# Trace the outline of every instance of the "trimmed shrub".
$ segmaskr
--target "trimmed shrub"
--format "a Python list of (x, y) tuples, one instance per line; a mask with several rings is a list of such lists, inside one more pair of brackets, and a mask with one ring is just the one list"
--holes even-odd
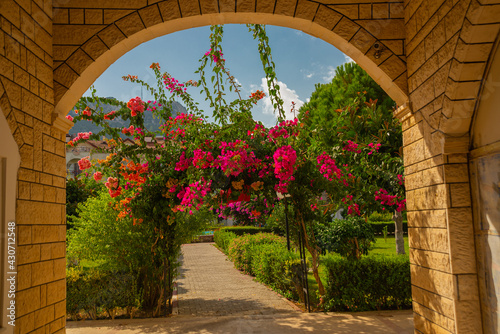
[(233, 239), (237, 238), (237, 236), (235, 233), (222, 229), (214, 232), (214, 241), (219, 248), (227, 255), (228, 254), (228, 250), (230, 243)]
[(132, 307), (139, 307), (139, 298), (137, 292), (136, 278), (132, 273), (121, 271), (104, 271), (94, 268), (85, 270), (78, 268), (69, 268), (66, 275), (67, 287), (67, 299), (66, 306), (68, 314), (74, 317), (83, 310), (92, 319), (96, 319), (100, 309), (106, 311), (110, 317), (114, 318), (116, 309), (119, 308), (126, 308), (129, 312)]
[[(375, 234), (378, 235), (382, 235), (384, 227), (387, 227), (387, 231), (390, 235), (395, 233), (395, 223), (392, 221), (386, 222), (388, 221), (370, 221), (369, 223), (373, 229)], [(408, 233), (408, 228), (407, 221), (403, 221), (403, 233), (406, 234)]]
[(279, 243), (286, 244), (283, 238), (273, 234), (267, 233), (259, 233), (252, 235), (248, 234), (236, 238), (231, 242), (229, 246), (228, 253), (229, 258), (233, 261), (236, 268), (243, 271), (248, 274), (254, 275), (251, 268), (251, 262), (254, 255), (254, 250), (255, 246), (264, 244)]
[(257, 280), (269, 286), (283, 295), (288, 298), (297, 300), (298, 296), (298, 286), (300, 280), (294, 279), (294, 269), (296, 264), (301, 262), (297, 253), (288, 251), (285, 244), (281, 242), (273, 242), (273, 243), (257, 245), (253, 249), (253, 256), (251, 260), (251, 268)]
[(370, 256), (355, 260), (351, 260), (337, 256), (330, 255), (323, 258), (328, 277), (326, 285), (325, 306), (325, 311), (360, 311), (407, 308), (411, 307), (410, 258), (403, 256)]
[(233, 226), (231, 227), (225, 227), (221, 229), (221, 231), (223, 230), (228, 232), (232, 232), (238, 236), (241, 236), (247, 234), (267, 233), (271, 233), (272, 231), (271, 229), (252, 226)]
[(315, 229), (316, 241), (323, 254), (327, 251), (337, 253), (345, 257), (352, 258), (358, 258), (362, 255), (367, 255), (372, 243), (375, 242), (374, 233), (370, 225), (364, 221), (364, 219), (360, 217), (349, 217), (345, 219), (336, 219), (331, 222), (323, 224), (316, 224)]

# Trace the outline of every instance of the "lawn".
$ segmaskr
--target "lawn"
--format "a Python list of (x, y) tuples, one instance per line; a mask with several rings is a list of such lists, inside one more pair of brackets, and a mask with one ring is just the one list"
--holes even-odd
[[(389, 235), (385, 241), (383, 237), (376, 237), (376, 243), (375, 243), (373, 248), (369, 253), (369, 255), (375, 254), (392, 255), (396, 255), (396, 248), (395, 239), (394, 235)], [(409, 255), (408, 237), (406, 236), (404, 237), (405, 247), (405, 253)]]

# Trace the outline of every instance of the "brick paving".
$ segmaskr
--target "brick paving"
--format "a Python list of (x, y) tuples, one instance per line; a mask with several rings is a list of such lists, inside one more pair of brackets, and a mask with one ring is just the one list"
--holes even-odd
[(199, 243), (182, 245), (182, 264), (177, 282), (178, 292), (178, 315), (204, 316), (213, 315), (219, 316), (232, 315), (259, 315), (300, 313), (285, 299), (265, 286), (253, 280), (250, 276), (243, 274), (235, 268), (231, 261), (211, 243)]

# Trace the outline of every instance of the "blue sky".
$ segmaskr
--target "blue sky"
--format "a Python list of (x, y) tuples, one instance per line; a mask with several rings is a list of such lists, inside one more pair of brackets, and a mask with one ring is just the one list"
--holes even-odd
[[(160, 63), (161, 69), (168, 72), (179, 81), (198, 80), (200, 75), (194, 73), (199, 65), (198, 59), (210, 48), (209, 37), (210, 27), (202, 27), (182, 31), (160, 37), (142, 44), (124, 55), (113, 64), (95, 81), (94, 85), (99, 96), (112, 96), (124, 101), (141, 94), (140, 86), (122, 80), (121, 77), (128, 74), (135, 75), (150, 83), (154, 82), (153, 74), (149, 67), (154, 62)], [(299, 106), (309, 98), (314, 90), (316, 83), (325, 83), (331, 81), (335, 68), (349, 60), (343, 53), (328, 43), (299, 31), (282, 27), (266, 26), (278, 79), (281, 85), (281, 92), (285, 102), (285, 109), (289, 110), (292, 100)], [(245, 25), (225, 25), (224, 30), (223, 50), (226, 63), (232, 74), (242, 84), (242, 94), (246, 96), (258, 89), (265, 91), (264, 76), (256, 43)], [(275, 125), (275, 119), (269, 102), (264, 99), (253, 110), (255, 119), (263, 121), (266, 126)], [(192, 96), (200, 103), (200, 107), (210, 116), (211, 112), (203, 96), (191, 89)], [(147, 100), (151, 97), (143, 92), (143, 98)]]

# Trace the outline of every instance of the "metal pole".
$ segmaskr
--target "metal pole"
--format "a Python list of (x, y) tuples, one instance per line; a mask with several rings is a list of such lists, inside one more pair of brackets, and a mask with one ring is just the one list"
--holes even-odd
[(289, 229), (288, 214), (287, 199), (285, 195), (284, 199), (285, 213), (286, 232), (287, 246), (287, 250), (290, 251), (290, 244)]

